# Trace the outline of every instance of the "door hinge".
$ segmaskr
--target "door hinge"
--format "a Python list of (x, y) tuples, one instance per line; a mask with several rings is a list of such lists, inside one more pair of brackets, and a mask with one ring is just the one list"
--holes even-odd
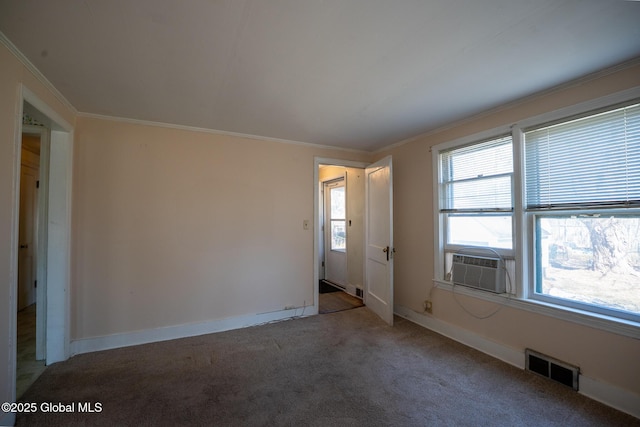
[(37, 288), (37, 280), (35, 280), (34, 283), (34, 288)]
[(325, 263), (323, 260), (322, 262), (322, 267), (326, 266), (325, 265)]
[(36, 183), (36, 188), (39, 188), (39, 180), (37, 180)]

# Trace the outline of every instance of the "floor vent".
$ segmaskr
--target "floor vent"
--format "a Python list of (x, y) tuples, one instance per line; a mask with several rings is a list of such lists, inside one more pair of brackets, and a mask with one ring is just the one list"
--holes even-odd
[(356, 288), (356, 296), (360, 298), (363, 298), (363, 290), (359, 288)]
[(557, 360), (529, 349), (525, 349), (526, 369), (551, 379), (564, 385), (571, 387), (577, 391), (578, 389), (579, 368)]

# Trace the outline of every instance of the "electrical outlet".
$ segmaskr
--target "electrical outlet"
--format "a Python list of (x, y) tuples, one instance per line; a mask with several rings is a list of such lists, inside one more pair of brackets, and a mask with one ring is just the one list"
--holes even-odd
[(425, 300), (424, 303), (424, 308), (425, 312), (426, 312), (430, 314), (432, 313), (432, 301), (429, 300)]

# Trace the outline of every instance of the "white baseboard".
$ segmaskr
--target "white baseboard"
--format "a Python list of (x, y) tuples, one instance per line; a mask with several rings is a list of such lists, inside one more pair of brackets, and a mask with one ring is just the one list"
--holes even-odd
[(153, 329), (75, 340), (71, 341), (71, 355), (80, 354), (136, 345), (189, 337), (243, 328), (278, 321), (317, 314), (317, 310), (312, 305), (304, 308), (289, 309), (280, 311), (227, 318), (198, 323), (178, 325)]
[[(395, 314), (426, 328), (517, 367), (521, 369), (525, 369), (525, 349), (516, 349), (490, 340), (473, 332), (414, 311), (404, 306), (394, 306)], [(611, 384), (596, 380), (581, 374), (579, 380), (580, 388), (579, 393), (614, 408), (640, 419), (640, 395), (634, 393)]]
[(582, 375), (579, 376), (579, 383), (580, 393), (588, 397), (640, 419), (640, 395), (628, 391), (607, 383)]
[(395, 306), (395, 314), (433, 331), (466, 345), (521, 369), (525, 368), (524, 350), (520, 351), (516, 349), (491, 341), (475, 333), (451, 324), (442, 321), (435, 318), (418, 313), (404, 306)]

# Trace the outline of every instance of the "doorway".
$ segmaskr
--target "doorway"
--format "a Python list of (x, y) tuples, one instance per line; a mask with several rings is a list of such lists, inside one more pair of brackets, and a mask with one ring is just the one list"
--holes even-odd
[[(344, 291), (348, 295), (360, 298), (373, 311), (389, 324), (393, 323), (393, 267), (392, 194), (391, 156), (373, 164), (331, 159), (316, 158), (314, 176), (315, 185), (314, 208), (316, 221), (314, 221), (314, 257), (315, 309), (319, 312), (320, 289), (323, 282)], [(333, 216), (331, 202), (332, 198), (341, 199), (343, 191), (346, 206), (344, 214), (339, 210)], [(342, 264), (331, 265), (331, 255), (345, 255), (342, 259), (346, 265), (346, 274), (336, 275), (335, 270), (342, 268)], [(335, 198), (330, 192), (335, 188)]]
[(362, 211), (364, 194), (363, 177), (364, 170), (360, 168), (330, 165), (319, 165), (319, 178), (321, 182), (320, 225), (322, 232), (322, 240), (320, 246), (321, 255), (319, 293), (319, 313), (324, 314), (356, 308), (363, 305), (362, 254), (362, 241), (363, 219)]
[(39, 114), (29, 104), (25, 104), (23, 111), (23, 121), (21, 145), (20, 192), (19, 200), (18, 249), (17, 335), (16, 378), (16, 395), (18, 399), (45, 370), (46, 344), (45, 339), (46, 321), (45, 310), (46, 304), (44, 286), (46, 251), (45, 245), (47, 232), (46, 213), (47, 184), (46, 167), (41, 167), (44, 155), (48, 154), (48, 138), (50, 132), (43, 120), (35, 118)]
[[(19, 283), (30, 270), (32, 276), (24, 282), (33, 282), (31, 291), (35, 290), (35, 304), (26, 305), (33, 311), (25, 313), (23, 309), (19, 314), (30, 314), (31, 332), (35, 322), (35, 359), (43, 360), (46, 365), (69, 358), (69, 295), (71, 227), (71, 176), (73, 153), (73, 130), (72, 125), (26, 87), (21, 85), (20, 89), (22, 113), (16, 116), (16, 128), (15, 151), (21, 154), (15, 157), (15, 196), (12, 202), (16, 213), (12, 229), (11, 240), (14, 249), (13, 258), (18, 267), (22, 252), (33, 247), (32, 262), (36, 269), (21, 265), (11, 279), (11, 294), (17, 296), (20, 287)], [(23, 139), (23, 134), (39, 137), (39, 155), (37, 179), (37, 212), (32, 215), (37, 218), (33, 238), (34, 243), (25, 243), (19, 229), (30, 228), (20, 218), (21, 202), (20, 191), (31, 179), (22, 175), (22, 148), (32, 142)], [(14, 339), (9, 349), (9, 363), (10, 381), (14, 390), (20, 392), (18, 388), (18, 370), (19, 359), (17, 339), (24, 325), (18, 316), (20, 303), (23, 307), (28, 299), (13, 297), (10, 302), (11, 313), (19, 321), (14, 324)]]

